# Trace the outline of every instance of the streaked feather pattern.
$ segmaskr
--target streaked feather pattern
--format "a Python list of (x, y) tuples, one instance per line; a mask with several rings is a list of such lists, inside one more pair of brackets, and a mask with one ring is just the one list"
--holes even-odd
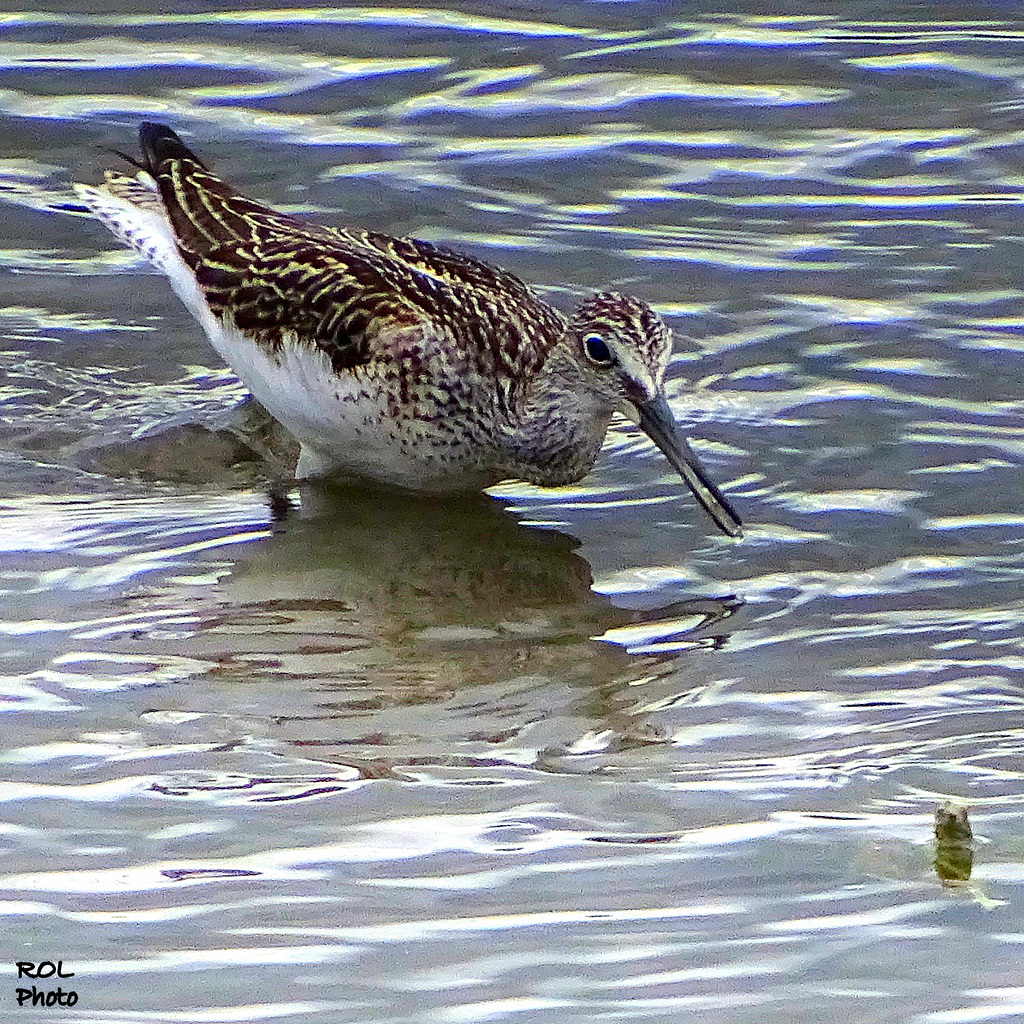
[[(408, 487), (439, 489), (477, 488), (513, 476), (548, 485), (576, 481), (592, 467), (613, 411), (624, 404), (645, 411), (644, 426), (688, 482), (721, 529), (738, 536), (740, 520), (674, 427), (662, 392), (671, 343), (669, 330), (648, 306), (636, 299), (605, 292), (587, 301), (568, 319), (506, 271), (419, 240), (368, 231), (315, 225), (273, 210), (238, 193), (209, 170), (168, 127), (146, 122), (139, 128), (144, 170), (134, 177), (108, 172), (103, 187), (79, 186), (79, 193), (100, 220), (165, 273), (214, 345), (252, 392), (302, 442), (299, 476), (351, 471)], [(606, 346), (607, 362), (588, 356), (588, 340), (597, 334)]]

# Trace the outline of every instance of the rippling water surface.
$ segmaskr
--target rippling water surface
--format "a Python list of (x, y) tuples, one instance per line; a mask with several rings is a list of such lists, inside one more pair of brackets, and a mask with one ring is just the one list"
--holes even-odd
[[(464, 4), (452, 7), (271, 7), (204, 0), (162, 8), (127, 0), (106, 8), (67, 2), (0, 16), (0, 391), (1, 1001), (10, 1020), (107, 1022), (840, 1021), (952, 1024), (1024, 1017), (1024, 337), (1020, 328), (1024, 162), (1024, 15), (1015, 3)], [(69, 185), (96, 178), (144, 117), (172, 122), (229, 179), (286, 210), (426, 238), (511, 268), (563, 307), (597, 286), (632, 291), (655, 304), (676, 330), (672, 404), (750, 526), (742, 543), (715, 536), (655, 450), (625, 422), (615, 425), (596, 471), (576, 488), (545, 492), (511, 484), (475, 501), (400, 500), (364, 489), (269, 499), (253, 452), (232, 431), (244, 393), (163, 283), (82, 213)], [(14, 961), (63, 959), (77, 1006), (17, 1009)]]

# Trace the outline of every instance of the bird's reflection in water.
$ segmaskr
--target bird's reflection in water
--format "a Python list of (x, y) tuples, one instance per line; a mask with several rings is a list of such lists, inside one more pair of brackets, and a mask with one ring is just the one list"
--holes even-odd
[[(650, 729), (623, 713), (622, 690), (637, 679), (666, 669), (666, 656), (631, 656), (623, 647), (593, 638), (661, 614), (672, 621), (676, 652), (687, 645), (712, 648), (722, 641), (721, 621), (735, 610), (736, 601), (703, 599), (644, 614), (619, 609), (591, 589), (590, 565), (577, 553), (578, 541), (564, 533), (521, 526), (498, 502), (484, 496), (434, 498), (360, 487), (303, 490), (300, 500), (275, 499), (277, 529), (269, 540), (249, 547), (219, 588), (219, 611), (207, 620), (202, 639), (217, 679), (271, 684), (276, 696), (261, 694), (260, 709), (274, 717), (280, 737), (308, 746), (387, 744), (394, 735), (451, 740), (503, 741), (531, 722), (569, 713), (578, 717), (577, 730), (614, 729), (620, 743), (651, 742)], [(430, 721), (414, 709), (446, 702), (451, 712), (443, 725), (435, 713)]]

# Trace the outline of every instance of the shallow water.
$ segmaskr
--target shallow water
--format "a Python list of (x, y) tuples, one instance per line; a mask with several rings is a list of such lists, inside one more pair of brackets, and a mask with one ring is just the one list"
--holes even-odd
[[(138, 2), (5, 14), (0, 42), (0, 325), (0, 689), (2, 988), (6, 1016), (42, 1022), (463, 1021), (962, 1022), (1024, 1016), (1024, 698), (1024, 342), (1020, 326), (1024, 16), (1015, 4), (708, 4), (466, 4), (455, 7), (273, 8), (198, 0), (158, 16)], [(69, 183), (96, 178), (144, 117), (171, 121), (228, 180), (288, 210), (438, 241), (515, 270), (563, 307), (596, 286), (632, 291), (655, 303), (677, 332), (670, 396), (679, 418), (749, 524), (742, 543), (715, 536), (656, 451), (625, 422), (615, 425), (596, 471), (576, 488), (545, 492), (508, 484), (492, 498), (437, 503), (357, 489), (271, 498), (237, 456), (226, 427), (244, 395), (164, 284), (77, 208)], [(17, 1010), (14, 961), (63, 959), (78, 1006)], [(935, 812), (968, 804), (974, 844), (935, 843)]]

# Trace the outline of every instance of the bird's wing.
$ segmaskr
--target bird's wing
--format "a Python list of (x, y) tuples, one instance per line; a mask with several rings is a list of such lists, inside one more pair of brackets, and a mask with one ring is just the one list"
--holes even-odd
[(339, 371), (385, 356), (396, 331), (407, 337), (409, 328), (447, 337), (473, 362), (515, 361), (526, 347), (542, 356), (565, 328), (562, 315), (540, 300), (516, 276), (425, 242), (369, 232), (321, 227), (278, 212), (239, 194), (210, 171), (169, 128), (145, 122), (139, 132), (146, 170), (154, 178), (182, 256), (192, 269), (214, 313), (273, 349), (287, 337), (321, 348)]
[(389, 355), (389, 342), (401, 329), (414, 328), (429, 334), (432, 323), (386, 273), (387, 269), (339, 246), (329, 246), (306, 239), (268, 233), (247, 244), (237, 243), (208, 247), (203, 255), (185, 255), (213, 313), (265, 347), (276, 351), (287, 339), (323, 350), (336, 371), (348, 369)]

